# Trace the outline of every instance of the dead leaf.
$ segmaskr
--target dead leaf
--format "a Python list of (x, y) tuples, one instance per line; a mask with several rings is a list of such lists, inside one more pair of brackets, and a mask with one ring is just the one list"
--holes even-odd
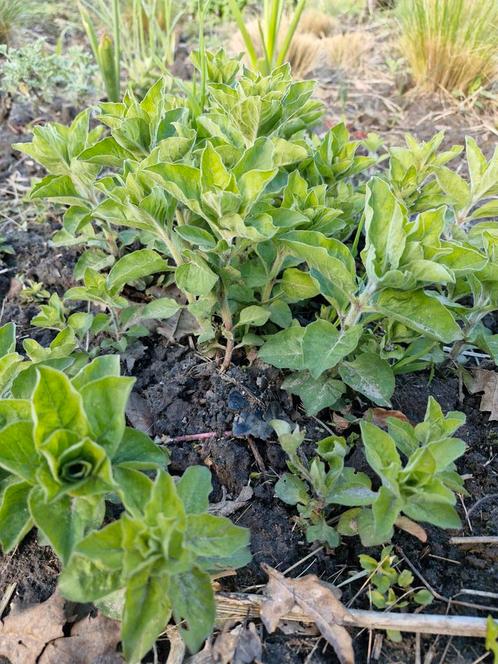
[(13, 610), (0, 624), (0, 655), (10, 660), (11, 664), (36, 664), (41, 653), (49, 642), (63, 636), (63, 626), (66, 622), (64, 614), (64, 599), (55, 592), (47, 601), (20, 611)]
[(99, 658), (105, 658), (106, 664), (123, 664), (124, 660), (116, 651), (120, 638), (120, 624), (99, 614), (94, 618), (88, 616), (73, 624), (69, 636), (65, 636), (63, 629), (67, 621), (64, 610), (65, 600), (56, 592), (46, 601), (23, 610), (13, 610), (0, 624), (0, 655), (8, 659), (11, 664), (92, 664)]
[(126, 416), (135, 429), (142, 431), (143, 433), (150, 434), (154, 422), (152, 414), (147, 401), (133, 390), (130, 395), (126, 409)]
[(212, 647), (212, 660), (218, 664), (250, 664), (260, 661), (262, 654), (262, 644), (254, 623), (250, 623), (248, 626), (238, 625), (229, 631), (223, 631), (216, 639)]
[(347, 630), (338, 623), (349, 617), (349, 613), (331, 590), (322, 584), (316, 575), (308, 575), (298, 579), (290, 579), (267, 565), (261, 566), (270, 578), (264, 593), (269, 597), (261, 606), (261, 618), (266, 628), (270, 633), (274, 631), (278, 625), (280, 619), (290, 611), (296, 603), (315, 623), (321, 634), (333, 648), (341, 664), (354, 664), (354, 653), (351, 638)]
[(366, 410), (365, 418), (381, 428), (387, 430), (388, 426), (387, 420), (391, 417), (409, 423), (409, 420), (405, 414), (398, 410), (393, 410), (377, 407)]
[(169, 319), (162, 321), (161, 325), (157, 327), (156, 331), (163, 336), (170, 342), (180, 341), (187, 336), (192, 334), (196, 336), (200, 334), (200, 327), (193, 315), (187, 309), (181, 309)]
[(226, 491), (225, 487), (222, 487), (223, 491), (223, 496), (221, 502), (214, 503), (209, 506), (209, 512), (216, 515), (228, 517), (246, 505), (253, 495), (253, 489), (248, 485), (243, 487), (238, 496), (233, 500), (226, 500)]
[(73, 625), (69, 636), (57, 639), (48, 643), (37, 664), (92, 664), (99, 658), (105, 657), (106, 664), (123, 664), (124, 660), (120, 654), (116, 652), (117, 646), (120, 641), (120, 623), (97, 613), (96, 617), (87, 616)]
[(10, 282), (9, 290), (5, 296), (5, 300), (15, 299), (19, 294), (22, 291), (23, 285), (21, 281), (14, 277), (13, 277)]
[(333, 412), (332, 420), (333, 419), (334, 428), (340, 433), (350, 428), (351, 422), (337, 413)]
[(399, 516), (395, 521), (395, 525), (400, 529), (410, 534), (418, 539), (423, 543), (426, 543), (428, 538), (427, 533), (424, 528), (417, 523), (413, 521), (407, 517), (403, 516)]
[(479, 368), (474, 370), (473, 375), (473, 380), (469, 381), (467, 385), (469, 391), (473, 394), (480, 392), (484, 393), (481, 400), (480, 411), (491, 413), (489, 419), (491, 421), (498, 421), (498, 373), (494, 371)]

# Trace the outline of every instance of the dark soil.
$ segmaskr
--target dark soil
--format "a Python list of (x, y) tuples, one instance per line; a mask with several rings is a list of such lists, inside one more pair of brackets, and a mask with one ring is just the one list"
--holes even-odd
[[(306, 429), (310, 442), (325, 436), (332, 425), (330, 411), (322, 412), (322, 420), (305, 418), (296, 402), (279, 389), (279, 372), (256, 364), (250, 367), (234, 366), (224, 375), (220, 374), (217, 363), (180, 344), (171, 344), (158, 333), (130, 349), (123, 359), (124, 371), (136, 377), (135, 393), (128, 414), (130, 423), (159, 440), (191, 434), (214, 433), (211, 438), (186, 442), (170, 442), (171, 472), (180, 475), (190, 464), (203, 463), (213, 472), (213, 500), (234, 499), (249, 482), (255, 494), (249, 503), (233, 515), (234, 522), (251, 529), (253, 562), (235, 576), (221, 581), (225, 590), (243, 592), (265, 583), (266, 578), (259, 565), (264, 562), (284, 572), (293, 565), (292, 576), (313, 572), (325, 581), (340, 582), (359, 569), (357, 555), (364, 551), (356, 538), (347, 540), (335, 551), (320, 550), (300, 564), (316, 546), (308, 545), (296, 523), (296, 512), (273, 497), (273, 484), (286, 467), (284, 456), (267, 423), (275, 417), (291, 420)], [(436, 397), (444, 410), (464, 410), (468, 421), (459, 433), (469, 449), (459, 464), (459, 471), (469, 477), (466, 484), (468, 494), (459, 506), (463, 525), (458, 534), (498, 535), (498, 500), (484, 500), (467, 520), (466, 514), (476, 502), (498, 493), (498, 429), (479, 408), (479, 397), (466, 395), (460, 404), (458, 377), (447, 368), (441, 368), (431, 380), (426, 372), (398, 378), (393, 405), (415, 423), (423, 418), (429, 394)], [(470, 551), (448, 543), (452, 533), (427, 526), (428, 544), (423, 544), (406, 533), (398, 532), (394, 541), (399, 557), (405, 556), (418, 574), (417, 585), (428, 584), (447, 600), (434, 601), (430, 611), (485, 616), (498, 605), (496, 600), (461, 594), (462, 589), (496, 591), (498, 575), (498, 552), (488, 547)], [(2, 323), (11, 320), (18, 324), (20, 338), (29, 334), (45, 344), (50, 335), (31, 327), (30, 321), (38, 306), (20, 301), (14, 275), (19, 275), (42, 282), (51, 291), (64, 292), (72, 283), (72, 270), (76, 257), (74, 251), (51, 248), (49, 238), (60, 221), (52, 212), (44, 224), (30, 224), (26, 232), (9, 223), (1, 231), (16, 250), (0, 267), (0, 298), (2, 302)], [(38, 546), (32, 533), (13, 554), (0, 558), (0, 598), (10, 584), (16, 583), (15, 599), (27, 603), (45, 600), (53, 591), (60, 566), (48, 548)], [(268, 664), (319, 664), (337, 661), (315, 634), (285, 634), (264, 635), (263, 663)], [(481, 642), (461, 639), (422, 639), (422, 655), (432, 648), (434, 663), (470, 664), (484, 653)], [(0, 136), (0, 173), (4, 182), (17, 166), (27, 180), (37, 172), (34, 165), (1, 148), (20, 137), (6, 127)], [(415, 640), (407, 636), (397, 646), (384, 639), (377, 661), (396, 664), (414, 661)], [(364, 632), (354, 640), (359, 663), (367, 662), (368, 634)], [(362, 581), (344, 586), (343, 602), (347, 603), (360, 589)], [(365, 591), (353, 602), (356, 608), (369, 608)], [(356, 401), (351, 404), (353, 413), (360, 417), (368, 406)], [(450, 598), (469, 602), (469, 606), (449, 604)], [(350, 463), (362, 464), (361, 454), (354, 454)], [(479, 610), (471, 603), (489, 606), (489, 610)], [(460, 126), (456, 128), (459, 143), (462, 137)]]

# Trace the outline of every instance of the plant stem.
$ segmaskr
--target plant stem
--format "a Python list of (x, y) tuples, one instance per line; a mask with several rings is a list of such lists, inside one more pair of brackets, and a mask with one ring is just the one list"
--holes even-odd
[(232, 332), (233, 328), (233, 317), (229, 305), (226, 293), (223, 293), (223, 303), (221, 309), (221, 316), (224, 327), (227, 334), (225, 335), (226, 341), (225, 355), (221, 367), (221, 372), (225, 372), (230, 365), (234, 349), (234, 340)]

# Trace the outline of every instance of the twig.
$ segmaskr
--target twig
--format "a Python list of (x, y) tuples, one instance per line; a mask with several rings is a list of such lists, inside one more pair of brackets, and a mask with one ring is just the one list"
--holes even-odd
[[(486, 634), (486, 619), (476, 617), (396, 613), (348, 609), (348, 617), (338, 618), (337, 623), (347, 627), (354, 627), (371, 629), (392, 630), (425, 634), (441, 634), (484, 638)], [(261, 605), (266, 600), (262, 595), (235, 593), (217, 593), (217, 621), (254, 619), (260, 616)], [(313, 619), (298, 607), (294, 607), (281, 619), (287, 621), (294, 621), (308, 623), (314, 623)]]
[(460, 536), (456, 537), (451, 537), (449, 541), (450, 544), (467, 546), (480, 545), (490, 544), (491, 545), (498, 545), (498, 536)]
[(489, 500), (496, 499), (498, 498), (498, 493), (493, 493), (495, 494), (490, 494), (480, 499), (469, 509), (467, 513), (468, 517), (470, 517), (473, 512), (475, 512), (478, 507)]
[(219, 437), (227, 437), (233, 435), (232, 431), (225, 431), (221, 433), (219, 432), (207, 432), (196, 434), (191, 434), (174, 437), (163, 436), (162, 441), (164, 443), (196, 442), (194, 441), (206, 440)]
[(1, 619), (10, 602), (17, 585), (17, 583), (12, 583), (7, 586), (3, 595), (0, 601), (0, 619)]
[(488, 606), (468, 602), (464, 602), (448, 598), (442, 595), (432, 587), (404, 553), (400, 546), (395, 549), (408, 565), (413, 573), (417, 576), (427, 589), (431, 592), (435, 599), (450, 604), (486, 611), (494, 611), (498, 612), (498, 607)]

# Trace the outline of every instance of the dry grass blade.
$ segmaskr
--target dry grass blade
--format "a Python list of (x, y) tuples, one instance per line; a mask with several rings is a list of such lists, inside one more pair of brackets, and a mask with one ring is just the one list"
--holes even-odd
[(345, 628), (340, 625), (348, 617), (348, 612), (330, 589), (320, 583), (319, 579), (314, 575), (310, 575), (297, 579), (289, 579), (269, 566), (264, 565), (263, 568), (269, 577), (266, 593), (267, 598), (264, 602), (261, 611), (261, 619), (270, 633), (275, 630), (281, 618), (289, 612), (296, 603), (314, 622), (322, 635), (333, 648), (341, 664), (354, 664), (354, 654), (351, 637)]

